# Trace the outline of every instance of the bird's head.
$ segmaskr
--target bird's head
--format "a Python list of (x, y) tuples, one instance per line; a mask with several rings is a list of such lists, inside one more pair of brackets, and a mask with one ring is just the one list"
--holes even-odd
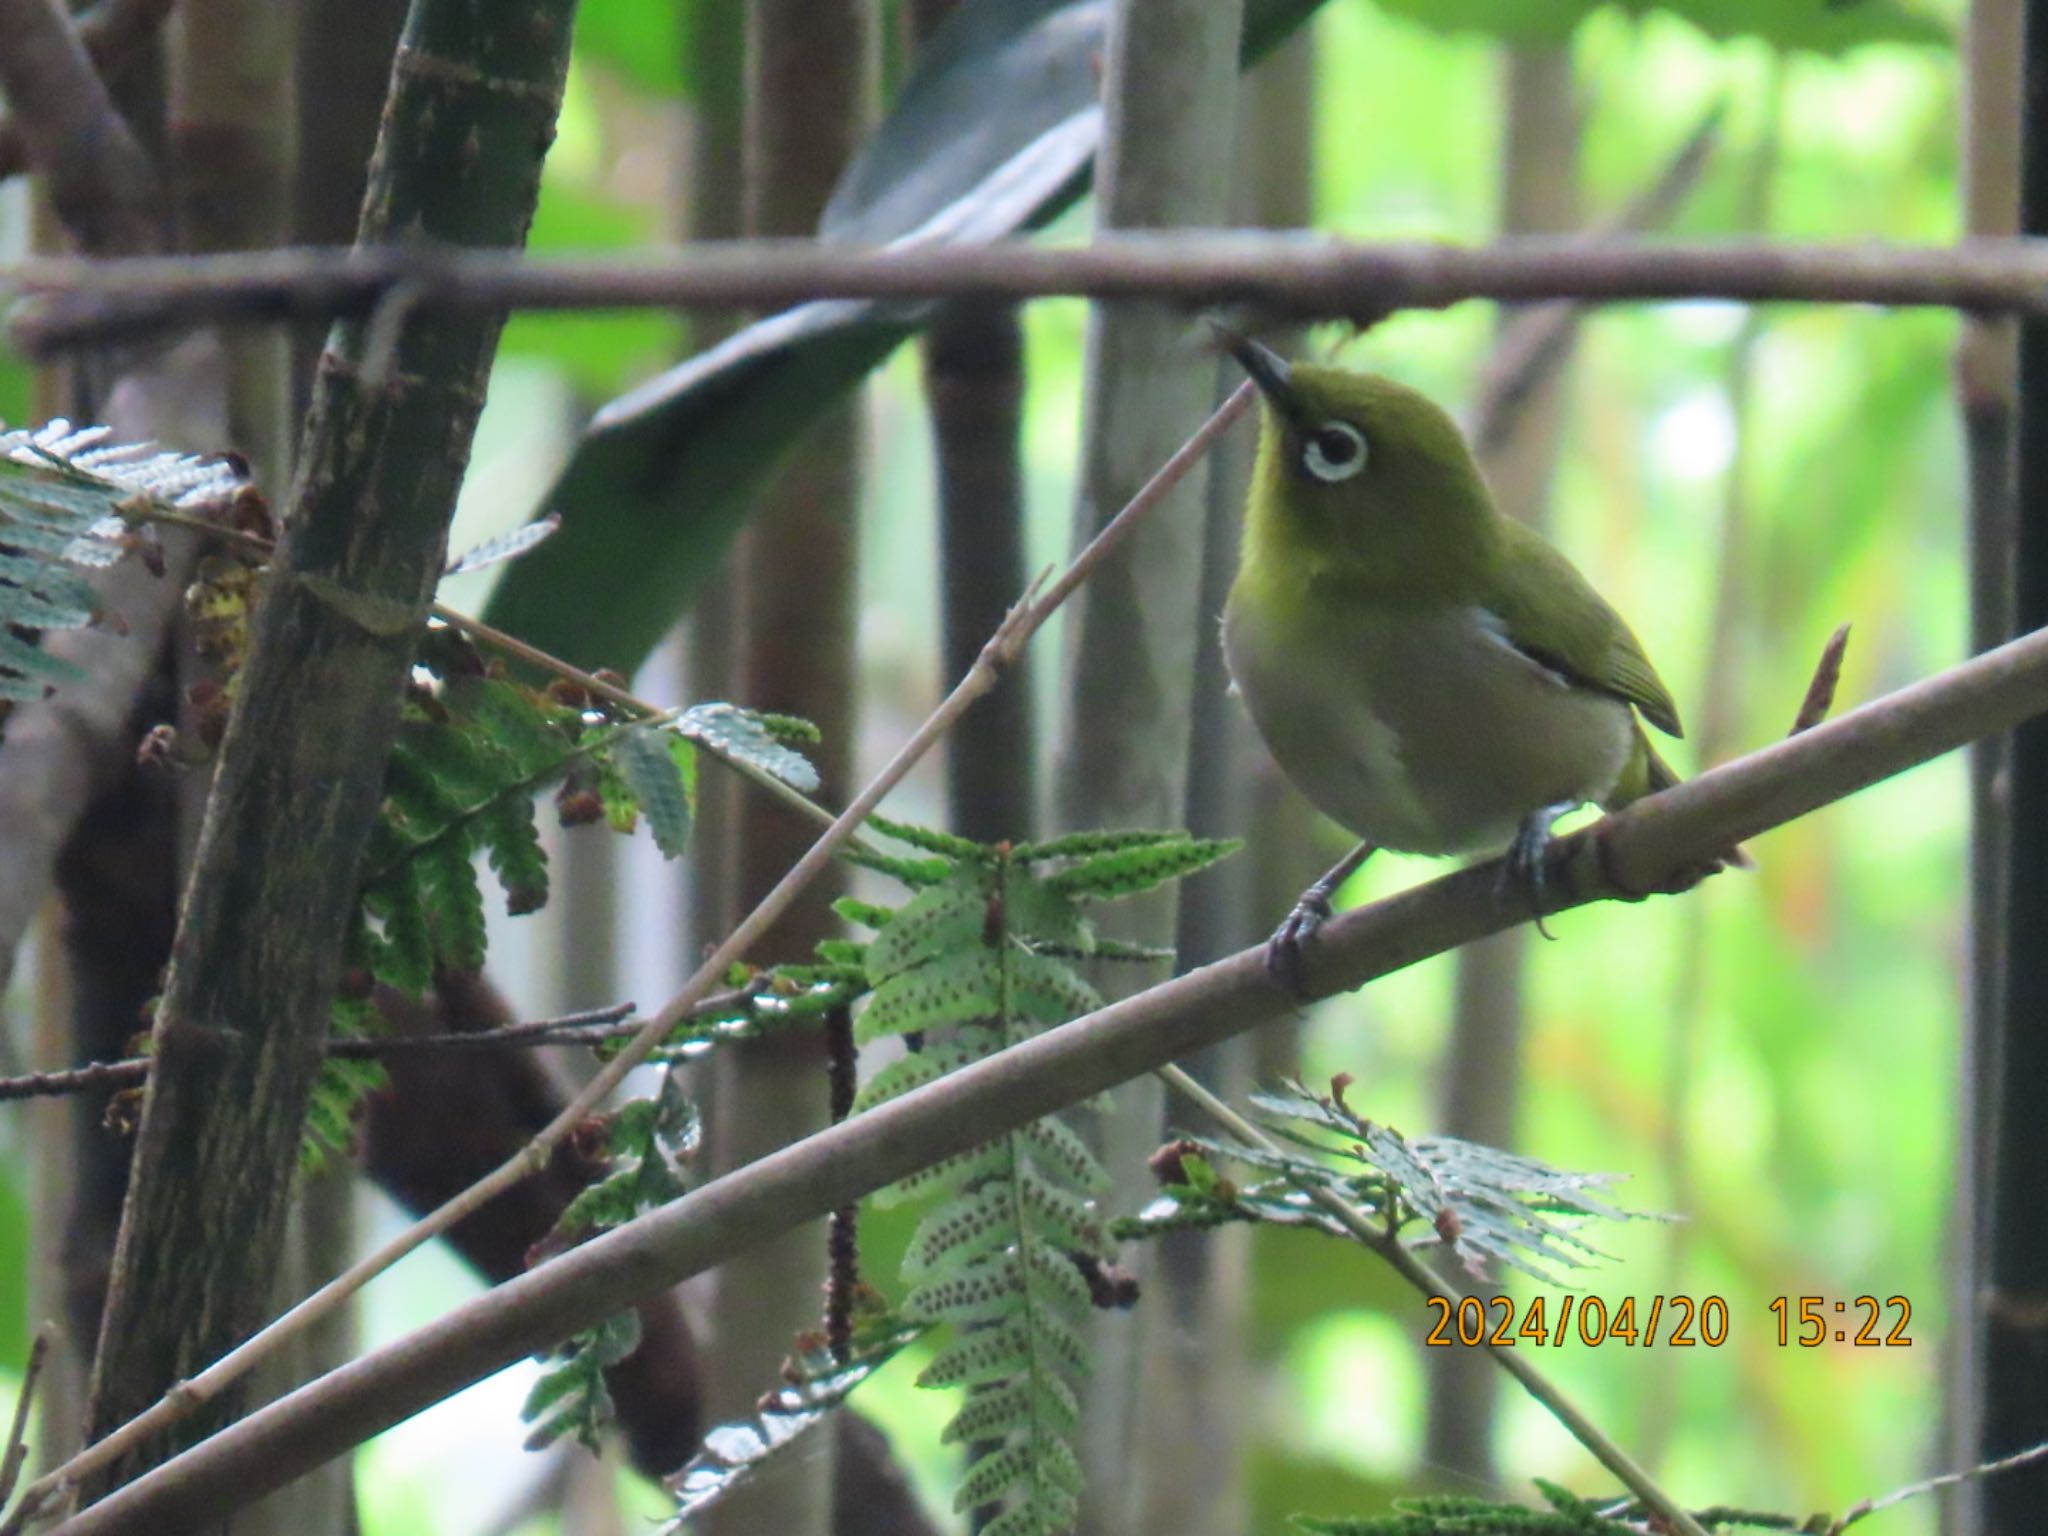
[(1324, 366), (1289, 363), (1259, 343), (1225, 332), (1225, 343), (1259, 389), (1264, 403), (1260, 450), (1247, 517), (1247, 546), (1263, 540), (1313, 564), (1317, 570), (1395, 596), (1431, 597), (1464, 588), (1489, 558), (1498, 536), (1497, 515), (1476, 463), (1457, 425), (1439, 406), (1412, 388), (1380, 376)]

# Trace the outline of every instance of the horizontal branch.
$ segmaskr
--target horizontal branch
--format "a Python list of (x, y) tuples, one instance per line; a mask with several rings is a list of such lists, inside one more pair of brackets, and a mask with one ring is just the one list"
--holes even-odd
[[(1116, 1003), (794, 1144), (566, 1254), (288, 1395), (109, 1495), (58, 1528), (69, 1536), (195, 1528), (297, 1477), (459, 1389), (739, 1252), (975, 1144), (1292, 1011), (1255, 947)], [(1561, 910), (1593, 900), (1677, 885), (1732, 845), (2048, 708), (2048, 631), (2040, 631), (1685, 783), (1558, 841), (1550, 883)], [(1482, 864), (1428, 882), (1333, 920), (1310, 949), (1305, 970), (1311, 996), (1352, 988), (1522, 920), (1519, 902), (1501, 902), (1496, 864)]]
[(1957, 247), (1823, 246), (1754, 242), (1648, 244), (1620, 239), (1528, 238), (1475, 249), (1432, 243), (1347, 243), (1305, 233), (1118, 235), (1083, 247), (1049, 247), (1018, 241), (972, 246), (853, 250), (806, 241), (714, 242), (623, 256), (542, 258), (395, 248), (355, 252), (305, 249), (192, 258), (99, 261), (45, 260), (0, 267), (0, 291), (32, 298), (13, 323), (20, 344), (44, 352), (201, 322), (302, 320), (365, 315), (396, 291), (409, 310), (763, 308), (827, 298), (921, 300), (946, 297), (1006, 301), (1055, 296), (1174, 299), (1191, 306), (1243, 304), (1281, 315), (1375, 319), (1394, 310), (1442, 307), (1465, 299), (1627, 301), (1704, 299), (1851, 303), (2048, 314), (2048, 240), (1980, 241)]

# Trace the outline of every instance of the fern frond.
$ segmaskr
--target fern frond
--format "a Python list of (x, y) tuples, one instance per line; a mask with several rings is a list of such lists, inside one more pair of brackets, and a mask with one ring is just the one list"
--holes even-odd
[(575, 1336), (554, 1356), (530, 1391), (521, 1409), (521, 1418), (531, 1426), (524, 1447), (530, 1451), (542, 1449), (571, 1434), (588, 1450), (598, 1453), (601, 1430), (613, 1417), (613, 1403), (603, 1376), (606, 1369), (628, 1357), (638, 1346), (640, 1335), (639, 1313), (631, 1309), (613, 1316), (591, 1331)]

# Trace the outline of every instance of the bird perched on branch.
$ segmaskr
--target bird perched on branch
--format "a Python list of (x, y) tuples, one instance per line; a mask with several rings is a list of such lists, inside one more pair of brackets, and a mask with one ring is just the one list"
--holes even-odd
[(1268, 347), (1218, 329), (1263, 396), (1261, 439), (1245, 520), (1240, 565), (1224, 614), (1224, 648), (1234, 684), (1280, 768), (1316, 807), (1365, 842), (1307, 892), (1268, 946), (1268, 966), (1299, 991), (1302, 944), (1330, 911), (1330, 895), (1374, 848), (1437, 855), (1508, 849), (1503, 883), (1521, 891), (1541, 919), (1544, 858), (1554, 820), (1588, 802), (1613, 810), (1678, 781), (1644, 732), (1644, 721), (1673, 737), (1683, 735), (1674, 701), (1627, 624), (1558, 550), (1496, 507), (1466, 441), (1447, 413), (1415, 390), (1376, 375), (1286, 362)]

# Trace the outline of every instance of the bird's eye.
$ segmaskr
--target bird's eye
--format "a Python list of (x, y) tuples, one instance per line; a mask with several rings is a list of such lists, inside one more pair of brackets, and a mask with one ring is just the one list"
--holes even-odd
[(1302, 465), (1312, 477), (1326, 483), (1337, 483), (1354, 477), (1365, 467), (1367, 456), (1367, 441), (1358, 429), (1343, 421), (1330, 420), (1321, 424), (1307, 437), (1301, 452)]

